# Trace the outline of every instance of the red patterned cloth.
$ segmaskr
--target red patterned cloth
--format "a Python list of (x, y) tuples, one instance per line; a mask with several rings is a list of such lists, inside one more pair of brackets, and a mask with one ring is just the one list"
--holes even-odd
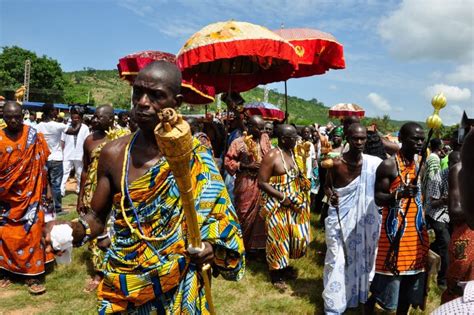
[(460, 226), (456, 226), (451, 237), (451, 241), (449, 245), (449, 264), (446, 277), (447, 279), (447, 288), (442, 296), (442, 304), (462, 296), (463, 292), (462, 288), (458, 284), (458, 282), (462, 282), (474, 280), (474, 231), (469, 228), (466, 223)]
[[(225, 169), (232, 175), (236, 176), (234, 187), (234, 198), (236, 211), (240, 222), (246, 251), (253, 249), (262, 249), (266, 247), (266, 242), (267, 236), (263, 219), (259, 215), (261, 202), (260, 201), (261, 196), (257, 178), (257, 172), (252, 172), (245, 170), (240, 170), (240, 163), (249, 163), (254, 161), (254, 157), (251, 153), (244, 140), (245, 135), (233, 141), (225, 157)], [(262, 134), (259, 143), (259, 156), (260, 160), (271, 150), (271, 144), (267, 134)]]

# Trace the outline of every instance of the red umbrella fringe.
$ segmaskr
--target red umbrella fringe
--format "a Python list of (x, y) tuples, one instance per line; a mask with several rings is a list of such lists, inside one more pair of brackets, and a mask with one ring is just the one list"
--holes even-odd
[(350, 116), (360, 117), (360, 118), (364, 117), (365, 113), (365, 111), (358, 111), (344, 110), (340, 110), (332, 111), (334, 110), (329, 110), (329, 117), (332, 118), (337, 118), (339, 119), (344, 118)]
[(245, 108), (244, 111), (249, 114), (252, 115), (258, 115), (262, 116), (262, 118), (266, 120), (270, 120), (283, 121), (285, 117), (285, 113), (283, 111), (279, 110), (264, 108)]
[(259, 40), (249, 39), (216, 43), (195, 48), (184, 52), (177, 57), (177, 64), (183, 72), (183, 77), (187, 80), (191, 80), (200, 84), (214, 86), (217, 93), (232, 91), (241, 92), (249, 90), (261, 84), (287, 80), (298, 66), (296, 60), (297, 56), (293, 47), (286, 42), (263, 39)]
[[(133, 85), (135, 79), (139, 71), (150, 63), (157, 60), (149, 58), (143, 58), (140, 60), (133, 60), (129, 58), (139, 58), (138, 53), (121, 58), (117, 66), (120, 78), (128, 82), (129, 84)], [(191, 84), (193, 83), (186, 82), (182, 82), (181, 91), (185, 103), (192, 104), (207, 104), (215, 101), (213, 87), (202, 86), (200, 87), (206, 91), (202, 91)], [(161, 59), (170, 62), (175, 63), (175, 59), (170, 59), (173, 55), (165, 53), (164, 54), (171, 56), (166, 59)], [(126, 68), (129, 71), (125, 71)], [(136, 55), (136, 57), (131, 56)]]

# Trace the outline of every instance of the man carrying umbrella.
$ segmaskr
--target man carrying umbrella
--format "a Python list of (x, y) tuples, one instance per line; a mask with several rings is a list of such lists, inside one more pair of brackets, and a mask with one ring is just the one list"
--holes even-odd
[[(219, 172), (207, 148), (202, 147), (196, 139), (190, 164), (198, 220), (204, 249), (195, 254), (186, 250), (189, 243), (187, 231), (183, 223), (184, 215), (179, 189), (168, 162), (163, 156), (155, 139), (154, 131), (160, 120), (158, 114), (164, 109), (181, 105), (182, 97), (180, 93), (181, 75), (176, 66), (165, 61), (156, 61), (140, 71), (135, 81), (133, 95), (134, 117), (140, 129), (134, 134), (120, 138), (108, 144), (102, 149), (98, 169), (97, 188), (91, 203), (91, 210), (77, 222), (71, 222), (74, 244), (79, 245), (97, 237), (104, 230), (111, 207), (117, 211), (114, 226), (115, 233), (104, 262), (104, 278), (98, 288), (99, 308), (100, 314), (122, 313), (165, 313), (182, 314), (209, 313), (208, 304), (204, 293), (202, 279), (199, 275), (200, 266), (209, 263), (226, 279), (237, 280), (242, 277), (244, 270), (244, 256), (240, 228)], [(49, 247), (51, 238), (49, 225), (44, 236)]]

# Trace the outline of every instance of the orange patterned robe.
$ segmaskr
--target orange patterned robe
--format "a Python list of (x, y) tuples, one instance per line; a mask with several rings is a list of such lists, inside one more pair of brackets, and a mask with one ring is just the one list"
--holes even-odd
[[(380, 237), (378, 245), (378, 253), (376, 261), (376, 273), (392, 275), (395, 270), (401, 275), (406, 275), (415, 274), (424, 271), (426, 258), (429, 248), (429, 240), (423, 213), (421, 192), (419, 191), (416, 197), (412, 199), (407, 213), (405, 213), (408, 199), (402, 199), (396, 204), (389, 207), (384, 207), (382, 211), (382, 223)], [(395, 156), (398, 167), (398, 176), (391, 184), (390, 191), (401, 189), (403, 182), (408, 183), (413, 181), (416, 175), (417, 169), (416, 162), (412, 162), (409, 166), (405, 166), (399, 153)], [(392, 242), (396, 242), (395, 237), (399, 229), (402, 231), (400, 240), (395, 252), (391, 251), (391, 246)], [(391, 253), (393, 258), (390, 266), (387, 257)], [(406, 214), (406, 221), (401, 217)]]
[(6, 136), (5, 129), (0, 130), (0, 268), (16, 274), (28, 275), (32, 276), (42, 274), (44, 270), (44, 266), (47, 261), (43, 247), (40, 242), (44, 223), (44, 214), (42, 204), (42, 199), (47, 183), (46, 161), (50, 152), (42, 134), (36, 132), (34, 128), (24, 125), (19, 138), (15, 141)]

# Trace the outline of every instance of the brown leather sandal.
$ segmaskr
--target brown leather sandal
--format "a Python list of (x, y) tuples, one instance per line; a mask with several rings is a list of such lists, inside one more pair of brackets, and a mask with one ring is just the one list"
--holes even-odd
[(37, 279), (29, 279), (25, 281), (25, 282), (28, 287), (29, 294), (36, 295), (42, 294), (46, 292), (46, 289), (44, 285)]
[(7, 288), (12, 284), (11, 280), (6, 277), (2, 277), (4, 278), (0, 278), (0, 288)]
[(272, 284), (280, 293), (284, 293), (288, 288), (287, 284), (283, 281), (282, 280), (274, 282)]
[(95, 291), (98, 287), (101, 281), (101, 278), (97, 279), (97, 277), (93, 277), (95, 278), (89, 279), (89, 280), (85, 287), (83, 291), (86, 293), (90, 293)]

